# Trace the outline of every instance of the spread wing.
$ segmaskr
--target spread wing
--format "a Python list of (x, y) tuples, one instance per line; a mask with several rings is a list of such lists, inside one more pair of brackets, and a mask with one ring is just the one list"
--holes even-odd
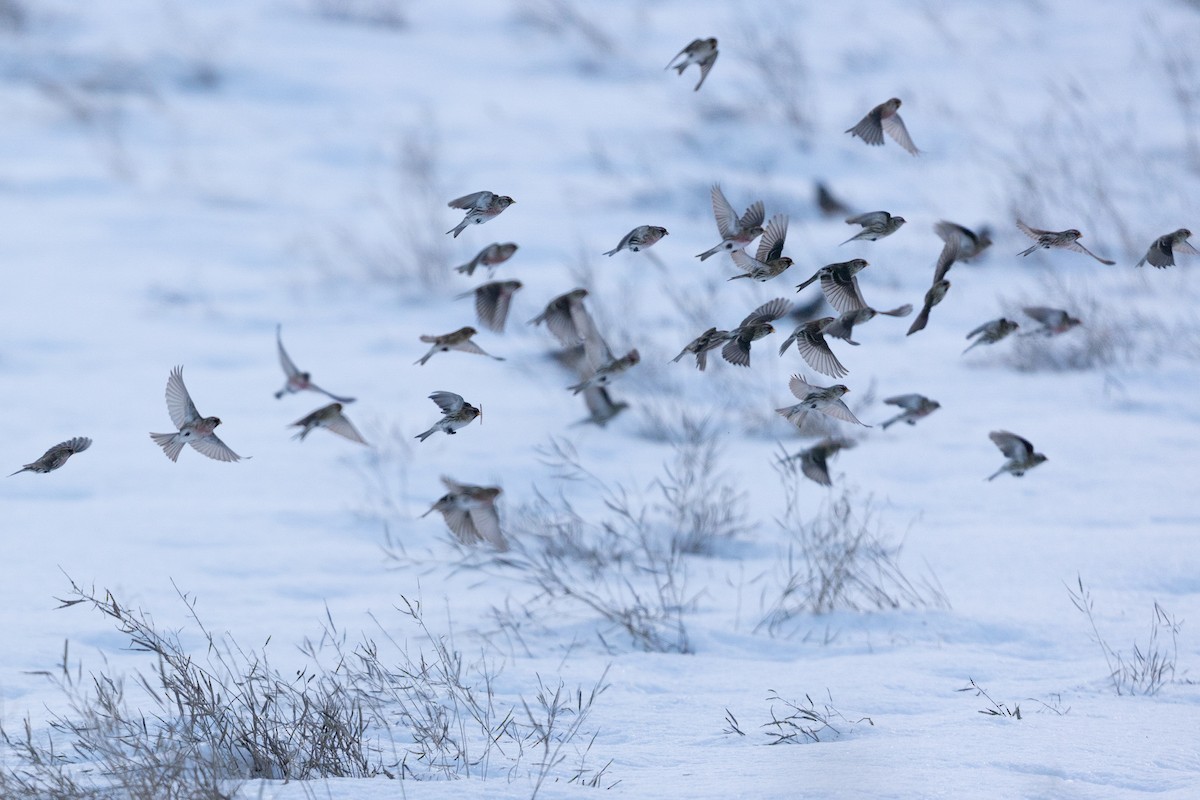
[(751, 204), (746, 210), (738, 222), (738, 223), (743, 230), (762, 225), (765, 219), (765, 210), (763, 202), (760, 200)]
[(771, 218), (760, 240), (756, 257), (758, 261), (766, 263), (781, 257), (789, 221), (787, 215), (777, 214)]
[(798, 374), (794, 374), (789, 382), (789, 388), (793, 394), (798, 399), (803, 400), (816, 388), (805, 381), (803, 377)]
[(867, 114), (854, 126), (845, 132), (859, 136), (866, 144), (877, 146), (884, 145), (883, 130), (880, 121), (880, 111), (878, 107)]
[(1053, 327), (1062, 323), (1067, 313), (1063, 310), (1044, 307), (1026, 307), (1022, 309), (1026, 315), (1043, 324)]
[(863, 309), (867, 307), (866, 301), (862, 298), (855, 274), (847, 275), (844, 270), (833, 270), (820, 276), (820, 284), (825, 295), (831, 306), (841, 313), (846, 313)]
[(920, 409), (927, 400), (921, 394), (911, 393), (883, 399), (883, 403), (897, 406), (907, 411), (915, 411)]
[(487, 207), (495, 196), (492, 192), (484, 190), (476, 192), (454, 199), (448, 203), (448, 207), (460, 209), (481, 209)]
[(1033, 239), (1037, 239), (1042, 236), (1050, 234), (1052, 232), (1030, 227), (1022, 221), (1018, 219), (1016, 222), (1017, 227), (1028, 236)]
[(792, 305), (791, 301), (784, 298), (776, 298), (762, 305), (756, 309), (742, 321), (739, 327), (744, 327), (757, 324), (776, 321), (788, 313), (791, 309)]
[(847, 224), (857, 224), (866, 227), (876, 225), (882, 225), (886, 223), (890, 216), (888, 212), (880, 211), (868, 212), (855, 216), (850, 217), (845, 220)]
[(899, 114), (894, 113), (889, 116), (884, 117), (881, 121), (881, 126), (894, 141), (913, 156), (918, 155), (920, 152), (911, 139), (903, 121)]
[(299, 374), (300, 372), (287, 353), (282, 343), (281, 336), (281, 325), (277, 325), (277, 341), (280, 364), (283, 370), (289, 379)]
[(170, 374), (166, 388), (166, 402), (169, 414), (176, 429), (181, 429), (185, 424), (199, 420), (200, 416), (190, 397), (182, 378), (182, 366), (176, 366)]
[(837, 379), (849, 373), (847, 369), (840, 363), (829, 347), (823, 335), (813, 330), (805, 329), (796, 340), (796, 348), (806, 362), (814, 369), (823, 374)]
[(820, 411), (833, 418), (850, 423), (862, 425), (870, 428), (856, 418), (841, 399), (836, 399), (821, 407)]
[(476, 536), (485, 540), (497, 549), (503, 551), (508, 549), (508, 544), (500, 528), (499, 518), (492, 501), (475, 505), (467, 512), (470, 520), (476, 532)]
[(441, 410), (443, 414), (452, 414), (462, 410), (466, 402), (463, 397), (452, 392), (444, 391), (436, 391), (428, 397), (436, 403)]
[(723, 239), (729, 239), (734, 237), (738, 231), (740, 224), (736, 213), (718, 184), (713, 184), (711, 191), (711, 197), (714, 216), (719, 232)]
[(212, 459), (224, 462), (236, 462), (242, 459), (214, 434), (190, 439), (189, 442), (194, 449)]
[(989, 437), (1007, 458), (1018, 461), (1027, 461), (1033, 451), (1033, 445), (1028, 440), (1007, 431), (994, 431), (989, 433)]
[(368, 444), (362, 436), (348, 419), (342, 413), (337, 413), (326, 420), (325, 425), (330, 431), (352, 441), (366, 445)]

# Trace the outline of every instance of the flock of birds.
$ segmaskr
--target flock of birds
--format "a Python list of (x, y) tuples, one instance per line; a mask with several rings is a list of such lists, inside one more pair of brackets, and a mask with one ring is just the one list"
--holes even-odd
[[(876, 310), (864, 300), (858, 277), (870, 262), (859, 258), (825, 265), (795, 287), (798, 293), (817, 282), (824, 297), (797, 310), (786, 297), (766, 301), (729, 330), (710, 327), (687, 344), (673, 361), (692, 355), (700, 372), (706, 370), (709, 352), (720, 348), (720, 356), (730, 364), (749, 368), (753, 343), (775, 332), (774, 323), (791, 314), (802, 318), (778, 349), (781, 357), (792, 345), (812, 370), (837, 380), (849, 373), (830, 347), (830, 338), (854, 345), (853, 330), (877, 316), (906, 317), (914, 311), (911, 303), (889, 310)], [(604, 426), (629, 406), (612, 399), (607, 387), (641, 361), (636, 348), (618, 357), (609, 347), (584, 303), (589, 291), (579, 287), (556, 297), (529, 324), (544, 325), (563, 347), (563, 361), (578, 371), (580, 380), (566, 388), (582, 395), (590, 415), (579, 422)], [(702, 261), (725, 252), (739, 272), (728, 280), (774, 281), (795, 264), (785, 253), (789, 216), (777, 213), (767, 221), (763, 202), (755, 201), (739, 216), (718, 185), (711, 186), (711, 203), (720, 242), (696, 256)], [(213, 460), (232, 462), (243, 460), (215, 434), (220, 418), (200, 415), (184, 383), (181, 365), (169, 374), (164, 395), (174, 431), (149, 436), (175, 462), (186, 444)], [(425, 514), (437, 511), (462, 543), (486, 542), (499, 550), (508, 549), (494, 504), (502, 489), (465, 484), (443, 477), (447, 491)], [(942, 220), (933, 229), (943, 243), (930, 286), (907, 333), (912, 335), (926, 328), (932, 309), (944, 300), (952, 284), (945, 277), (954, 264), (978, 258), (992, 243), (989, 233)], [(317, 386), (289, 357), (277, 327), (278, 356), (287, 380), (275, 397), (309, 390), (323, 394), (333, 401), (294, 422), (299, 441), (319, 427), (357, 443), (368, 444), (343, 411), (354, 398), (335, 395)], [(795, 373), (788, 384), (798, 403), (775, 411), (798, 427), (814, 412), (848, 424), (864, 426), (841, 399), (851, 390), (845, 385), (820, 386)], [(845, 132), (871, 146), (885, 145), (885, 134), (911, 155), (920, 154), (898, 112), (902, 101), (893, 97), (876, 106)], [(817, 184), (817, 204), (825, 214), (840, 216), (860, 229), (842, 243), (879, 240), (895, 234), (907, 221), (884, 210), (854, 214), (823, 185)], [(523, 287), (519, 280), (487, 281), (459, 297), (473, 296), (478, 324), (502, 334), (514, 293)], [(461, 221), (446, 233), (457, 237), (470, 227), (490, 222), (516, 202), (510, 197), (483, 190), (454, 199), (447, 206), (465, 212)], [(416, 438), (422, 442), (439, 431), (451, 435), (482, 416), (482, 410), (452, 391), (436, 391), (429, 395), (442, 416)], [(1025, 438), (1001, 429), (988, 434), (1007, 460), (987, 481), (1007, 472), (1018, 477), (1048, 459)], [(1063, 249), (1084, 254), (1107, 266), (1116, 263), (1085, 248), (1078, 230), (1051, 231), (1034, 228), (1017, 219), (1016, 227), (1034, 241), (1020, 256), (1042, 249)], [(829, 436), (782, 461), (797, 461), (804, 476), (829, 486), (828, 458), (855, 442)], [(1180, 229), (1157, 238), (1136, 266), (1172, 267), (1178, 254), (1200, 255), (1188, 241), (1191, 231)], [(477, 328), (465, 326), (446, 334), (419, 337), (431, 349), (414, 363), (424, 365), (438, 352), (461, 351), (499, 360), (473, 341)], [(691, 65), (699, 66), (698, 92), (719, 56), (716, 37), (691, 41), (667, 66), (682, 74)], [(16, 472), (50, 473), (92, 445), (91, 438), (77, 437), (57, 444)], [(1037, 306), (1022, 309), (1039, 327), (1022, 335), (1058, 336), (1083, 323), (1066, 310)], [(885, 398), (901, 412), (881, 424), (884, 429), (899, 421), (911, 425), (940, 408), (939, 403), (917, 393)], [(471, 277), (480, 266), (492, 272), (516, 253), (517, 243), (491, 243), (455, 271)], [(1019, 322), (1002, 317), (981, 324), (966, 335), (970, 343), (963, 352), (999, 342), (1019, 329)], [(669, 234), (664, 227), (643, 224), (628, 232), (606, 255), (646, 250)], [(826, 301), (839, 315), (802, 319), (821, 307)], [(753, 256), (746, 250), (758, 238)]]

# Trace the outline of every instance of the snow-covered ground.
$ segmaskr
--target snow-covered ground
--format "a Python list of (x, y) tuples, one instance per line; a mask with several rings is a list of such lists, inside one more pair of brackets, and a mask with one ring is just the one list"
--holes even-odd
[[(55, 672), (68, 639), (71, 667), (117, 675), (154, 666), (98, 612), (58, 606), (74, 582), (142, 610), (202, 659), (206, 643), (180, 592), (209, 631), (266, 654), (283, 675), (312, 663), (299, 647), (332, 621), (348, 643), (390, 639), (415, 658), (434, 644), (397, 606), (419, 600), (430, 635), (491, 669), (495, 706), (525, 714), (543, 685), (601, 692), (538, 796), (601, 792), (567, 783), (575, 774), (625, 798), (1200, 796), (1199, 694), (1189, 672), (1200, 655), (1200, 501), (1189, 480), (1200, 441), (1199, 256), (1166, 270), (1133, 266), (1156, 236), (1200, 223), (1200, 6), (1187, 2), (647, 2), (319, 0), (66, 2), (0, 1), (0, 265), (0, 377), (5, 395), (0, 461), (11, 472), (73, 435), (96, 442), (58, 471), (0, 481), (0, 721), (13, 734), (28, 717), (37, 736), (68, 700), (41, 671)], [(832, 458), (832, 488), (776, 471), (776, 458), (814, 444), (776, 414), (794, 372), (829, 386), (792, 351), (775, 354), (794, 321), (752, 346), (752, 367), (669, 361), (705, 327), (729, 328), (774, 296), (806, 302), (820, 291), (793, 287), (827, 262), (868, 258), (859, 286), (876, 309), (921, 303), (942, 245), (931, 228), (939, 219), (992, 228), (996, 243), (980, 260), (951, 269), (951, 289), (923, 332), (905, 337), (911, 319), (877, 318), (832, 348), (848, 369), (849, 405), (871, 429), (832, 422), (858, 445)], [(791, 522), (820, 520), (845, 501), (915, 587), (902, 608), (802, 613), (765, 625), (787, 582)], [(604, 428), (571, 425), (587, 414), (546, 330), (525, 324), (552, 298), (577, 286), (615, 353), (638, 347), (643, 361), (611, 388), (631, 408)], [(530, 797), (542, 758), (532, 746), (455, 769), (460, 780), (392, 781), (383, 776), (244, 784), (243, 797)], [(791, 219), (785, 250), (797, 265), (770, 283), (735, 282), (729, 257), (693, 258), (717, 241), (708, 188), (718, 181), (738, 211), (757, 199)], [(513, 554), (460, 548), (430, 507), (444, 492), (438, 476), (503, 488), (499, 509)], [(218, 464), (189, 449), (172, 465), (146, 435), (170, 429), (162, 388), (178, 363), (200, 413), (221, 416), (220, 437), (248, 461)], [(1101, 637), (1126, 659), (1147, 651), (1156, 601), (1179, 626), (1176, 639), (1160, 624), (1158, 646), (1176, 665), (1156, 694), (1117, 695), (1089, 621), (1070, 601), (1083, 580)], [(317, 431), (297, 444), (286, 427), (325, 402), (314, 393), (272, 397), (283, 383), (274, 343), (278, 323), (291, 356), (326, 389), (359, 398), (345, 409), (372, 448)], [(645, 510), (646, 547), (616, 565), (606, 555), (545, 561), (554, 522), (576, 511), (593, 543), (631, 544), (602, 533), (623, 496), (633, 518)], [(488, 278), (451, 271), (493, 240), (521, 246), (494, 277), (522, 281), (503, 335), (477, 325), (468, 292)], [(703, 553), (663, 553), (672, 509), (661, 488), (690, 473), (701, 480), (684, 505), (728, 513), (737, 524)], [(1084, 325), (1053, 339), (1015, 337), (962, 354), (968, 330), (1004, 314), (1031, 328), (1022, 305), (1068, 308)], [(669, 574), (665, 652), (652, 652), (580, 598), (656, 599)], [(893, 237), (839, 246), (854, 230), (814, 205), (817, 179), (858, 211), (885, 209), (908, 219)], [(892, 95), (921, 154), (867, 146), (843, 132)], [(486, 188), (518, 200), (501, 217), (452, 239), (449, 199)], [(837, 713), (818, 743), (770, 747), (772, 724), (807, 701)], [(984, 479), (1005, 462), (987, 434), (1001, 428), (1026, 436), (1049, 460), (1021, 478)], [(437, 420), (432, 391), (454, 390), (487, 413), (453, 437), (412, 438)], [(1083, 242), (1116, 266), (1060, 249), (1016, 257), (1028, 244), (1015, 219), (1043, 228), (1083, 230)], [(679, 77), (663, 65), (694, 37), (719, 36), (721, 54), (699, 93), (695, 66)], [(471, 324), (493, 359), (452, 352), (415, 367), (427, 348), (418, 338)], [(915, 391), (942, 405), (915, 426), (879, 427), (895, 410), (880, 399)], [(430, 779), (395, 713), (380, 761)], [(671, 231), (653, 250), (600, 255), (642, 223)], [(577, 597), (539, 596), (555, 568)], [(979, 714), (996, 706), (966, 688), (972, 681), (1021, 719)], [(712, 446), (713, 470), (688, 470)]]

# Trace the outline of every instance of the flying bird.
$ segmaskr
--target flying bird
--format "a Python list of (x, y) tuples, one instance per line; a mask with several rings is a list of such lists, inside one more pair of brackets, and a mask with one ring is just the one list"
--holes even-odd
[(823, 335), (841, 339), (852, 345), (860, 344), (851, 339), (854, 327), (869, 321), (878, 315), (882, 315), (894, 317), (904, 317), (912, 313), (913, 308), (912, 304), (905, 304), (894, 309), (886, 311), (880, 311), (869, 307), (865, 307), (844, 313), (833, 321), (824, 326), (820, 331)]
[(835, 317), (827, 316), (801, 324), (784, 341), (779, 350), (781, 356), (793, 342), (804, 360), (814, 369), (823, 374), (836, 378), (842, 377), (849, 372), (833, 354), (822, 331), (826, 326), (835, 321)]
[(650, 247), (659, 241), (669, 233), (666, 228), (660, 226), (642, 225), (635, 228), (625, 235), (614, 249), (605, 252), (604, 255), (611, 257), (623, 249), (627, 249), (634, 253)]
[(177, 460), (185, 444), (189, 444), (200, 453), (215, 460), (226, 462), (236, 462), (242, 459), (214, 434), (214, 429), (222, 423), (218, 417), (201, 417), (189, 395), (182, 377), (182, 366), (176, 366), (170, 374), (167, 382), (165, 395), (167, 408), (172, 421), (178, 430), (173, 433), (149, 433), (150, 437), (159, 445), (173, 462)]
[(874, 211), (846, 218), (846, 224), (860, 225), (862, 229), (853, 236), (841, 243), (843, 245), (851, 241), (860, 240), (876, 241), (881, 238), (889, 236), (898, 230), (906, 221), (903, 217), (895, 216), (885, 211)]
[(966, 338), (975, 340), (962, 352), (964, 354), (980, 344), (995, 344), (1008, 336), (1019, 328), (1019, 323), (1002, 317), (987, 322), (980, 325), (967, 334)]
[(1040, 323), (1040, 327), (1022, 334), (1022, 336), (1041, 335), (1047, 337), (1062, 334), (1081, 324), (1081, 320), (1072, 316), (1065, 310), (1039, 306), (1023, 308), (1023, 312), (1036, 321)]
[(332, 400), (346, 404), (355, 402), (354, 398), (337, 396), (319, 387), (311, 382), (311, 373), (300, 371), (287, 353), (283, 345), (281, 337), (281, 325), (277, 325), (277, 345), (279, 361), (286, 376), (285, 386), (275, 394), (276, 399), (280, 399), (286, 394), (295, 393), (305, 390), (314, 391), (326, 395)]
[(513, 296), (523, 285), (519, 280), (510, 280), (506, 281), (495, 281), (483, 284), (473, 290), (459, 294), (456, 299), (474, 295), (476, 315), (479, 323), (485, 327), (497, 333), (503, 333)]
[(746, 272), (728, 279), (749, 278), (760, 282), (764, 282), (781, 274), (793, 265), (792, 258), (782, 256), (788, 225), (788, 216), (778, 213), (770, 221), (759, 243), (756, 256), (751, 258), (743, 249), (731, 250), (731, 257), (735, 264)]
[(491, 243), (477, 253), (469, 262), (455, 268), (456, 272), (462, 273), (471, 277), (478, 266), (488, 267), (489, 277), (493, 274), (496, 267), (510, 259), (519, 248), (516, 243)]
[(1039, 248), (1046, 249), (1055, 248), (1066, 249), (1076, 252), (1085, 254), (1106, 265), (1112, 265), (1117, 262), (1096, 255), (1078, 242), (1082, 235), (1077, 229), (1053, 232), (1034, 228), (1017, 219), (1017, 227), (1028, 236), (1035, 240), (1035, 244), (1018, 254), (1025, 257)]
[(828, 216), (838, 216), (842, 217), (852, 213), (850, 208), (842, 201), (833, 195), (830, 189), (823, 183), (819, 181), (815, 183), (816, 200), (817, 206), (823, 215)]
[(904, 422), (910, 425), (915, 425), (917, 421), (929, 415), (940, 408), (940, 403), (917, 393), (910, 393), (884, 399), (883, 402), (903, 409), (901, 413), (880, 424), (883, 431), (889, 426), (898, 422)]
[(630, 406), (627, 402), (613, 401), (605, 386), (593, 386), (585, 388), (582, 393), (590, 416), (577, 421), (572, 425), (587, 424), (594, 424), (602, 428), (609, 422)]
[(753, 202), (739, 218), (718, 184), (713, 184), (711, 191), (711, 197), (715, 221), (722, 241), (715, 246), (696, 256), (702, 261), (722, 251), (729, 252), (742, 249), (764, 232), (765, 209), (761, 200)]
[(72, 455), (82, 452), (91, 446), (92, 440), (87, 437), (76, 437), (55, 445), (47, 450), (43, 455), (33, 462), (24, 465), (23, 468), (9, 475), (10, 477), (27, 471), (37, 473), (49, 473), (62, 467)]
[(829, 304), (841, 313), (847, 313), (868, 307), (861, 294), (856, 277), (857, 273), (869, 266), (869, 262), (860, 258), (844, 262), (830, 264), (818, 269), (815, 274), (797, 286), (797, 292), (801, 291), (814, 281), (818, 281)]
[(471, 224), (482, 224), (496, 217), (516, 201), (510, 197), (498, 195), (486, 190), (476, 192), (454, 199), (448, 203), (448, 207), (465, 210), (467, 213), (459, 224), (446, 233), (453, 233), (455, 238)]
[(1008, 460), (1004, 465), (986, 480), (990, 481), (1007, 471), (1018, 478), (1028, 470), (1046, 461), (1048, 457), (1035, 451), (1031, 442), (1015, 434), (1002, 430), (989, 432), (989, 437)]
[(719, 54), (717, 37), (703, 39), (696, 38), (674, 57), (665, 69), (676, 68), (677, 74), (682, 75), (685, 69), (692, 64), (698, 65), (700, 70), (700, 80), (696, 85), (694, 91), (698, 91), (708, 75)]
[(589, 292), (582, 288), (578, 288), (552, 299), (541, 314), (530, 320), (528, 324), (539, 325), (544, 322), (550, 331), (564, 347), (573, 347), (583, 342), (583, 329), (587, 328), (589, 323), (580, 324), (580, 320), (588, 313), (582, 302)]
[(695, 356), (698, 370), (705, 371), (707, 363), (707, 353), (711, 350), (715, 349), (731, 339), (732, 335), (730, 331), (720, 330), (715, 327), (711, 327), (691, 342), (673, 359), (672, 363), (677, 362), (689, 353)]
[(942, 220), (933, 225), (935, 232), (947, 246), (953, 241), (957, 247), (956, 260), (968, 262), (982, 254), (989, 247), (993, 244), (990, 234), (990, 229), (985, 227), (976, 232), (958, 224)]
[(441, 409), (443, 416), (432, 427), (415, 437), (423, 441), (439, 430), (453, 436), (459, 429), (469, 424), (477, 418), (481, 418), (482, 410), (465, 401), (462, 396), (448, 391), (435, 391), (429, 397)]
[(575, 323), (580, 327), (586, 362), (582, 381), (568, 387), (575, 395), (594, 386), (604, 386), (623, 374), (640, 362), (640, 355), (636, 347), (619, 358), (615, 356), (599, 331), (591, 315), (585, 311), (574, 316)]
[(293, 438), (303, 441), (310, 432), (317, 428), (324, 428), (351, 441), (366, 445), (368, 444), (343, 412), (343, 404), (334, 402), (316, 410), (297, 421), (288, 427), (300, 427), (301, 429)]
[(731, 364), (750, 367), (750, 349), (751, 343), (774, 332), (773, 322), (784, 316), (791, 309), (792, 303), (784, 298), (777, 298), (763, 304), (752, 312), (735, 328), (729, 332), (728, 340), (722, 349), (722, 357)]
[(951, 286), (949, 281), (943, 278), (936, 281), (925, 294), (924, 305), (906, 334), (910, 336), (926, 327), (932, 307), (938, 305), (944, 298)]
[(829, 387), (818, 387), (810, 384), (797, 373), (790, 380), (789, 389), (801, 402), (792, 406), (776, 409), (776, 412), (799, 428), (810, 411), (817, 411), (838, 420), (869, 427), (856, 418), (841, 398), (850, 391), (845, 385), (839, 384)]
[(472, 337), (476, 335), (477, 330), (469, 325), (452, 332), (438, 336), (420, 335), (420, 341), (432, 344), (431, 350), (413, 364), (424, 365), (436, 352), (447, 352), (454, 350), (486, 356), (495, 360), (504, 361), (504, 358), (491, 355), (472, 341)]
[(1182, 228), (1159, 237), (1150, 247), (1145, 255), (1135, 266), (1140, 267), (1149, 262), (1153, 267), (1164, 268), (1175, 265), (1175, 254), (1200, 255), (1199, 251), (1186, 240), (1191, 236), (1191, 230)]
[(507, 551), (509, 546), (501, 530), (495, 502), (502, 491), (499, 487), (487, 487), (463, 484), (443, 476), (441, 480), (448, 490), (422, 517), (435, 511), (441, 514), (447, 526), (462, 544), (471, 545), (486, 541), (498, 551)]
[(903, 121), (897, 112), (903, 102), (897, 98), (892, 98), (875, 107), (854, 126), (844, 131), (860, 138), (869, 145), (880, 146), (884, 145), (884, 131), (898, 144), (912, 155), (917, 156), (920, 152), (911, 140)]
[(810, 447), (793, 455), (781, 459), (782, 463), (790, 465), (791, 462), (799, 460), (801, 472), (811, 480), (823, 486), (832, 486), (828, 468), (828, 459), (843, 449), (853, 448), (855, 444), (852, 440), (830, 437), (826, 437)]

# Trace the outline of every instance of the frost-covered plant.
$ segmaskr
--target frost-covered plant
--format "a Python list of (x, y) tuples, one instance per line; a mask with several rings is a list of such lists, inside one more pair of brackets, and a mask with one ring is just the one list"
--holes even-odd
[[(828, 741), (839, 738), (864, 722), (873, 727), (873, 720), (865, 716), (855, 719), (848, 718), (834, 707), (832, 696), (827, 693), (829, 701), (818, 706), (807, 693), (803, 701), (787, 700), (771, 689), (768, 696), (770, 720), (761, 725), (770, 745)], [(726, 708), (726, 727), (723, 732), (728, 735), (746, 735), (736, 717)]]

